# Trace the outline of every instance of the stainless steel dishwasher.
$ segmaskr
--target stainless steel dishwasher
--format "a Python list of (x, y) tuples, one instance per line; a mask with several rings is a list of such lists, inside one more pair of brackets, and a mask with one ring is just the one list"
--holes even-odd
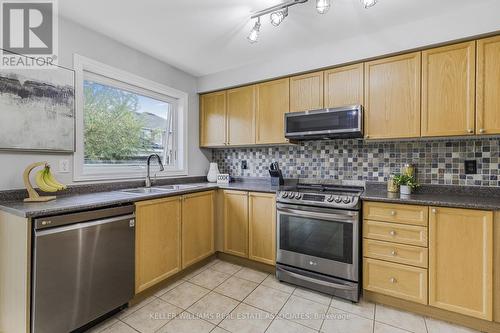
[(31, 327), (33, 333), (66, 333), (76, 329), (125, 304), (134, 296), (135, 218), (133, 205), (123, 206), (78, 213), (41, 218), (34, 220), (32, 283)]

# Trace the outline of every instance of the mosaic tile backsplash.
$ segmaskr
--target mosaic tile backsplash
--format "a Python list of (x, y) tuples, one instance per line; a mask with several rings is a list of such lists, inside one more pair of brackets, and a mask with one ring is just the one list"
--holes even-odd
[[(314, 178), (343, 180), (386, 181), (390, 173), (397, 173), (405, 163), (414, 163), (417, 168), (417, 177), (420, 184), (430, 184), (490, 186), (500, 187), (499, 168), (500, 137), (475, 139), (471, 138), (460, 139), (377, 142), (354, 139), (325, 141), (306, 141), (296, 145), (267, 147), (213, 149), (212, 160), (218, 163), (220, 171), (238, 177), (269, 177), (268, 169), (270, 162), (278, 161), (285, 178)], [(464, 160), (477, 160), (477, 174), (465, 175)], [(241, 163), (245, 159), (249, 169), (241, 170)]]

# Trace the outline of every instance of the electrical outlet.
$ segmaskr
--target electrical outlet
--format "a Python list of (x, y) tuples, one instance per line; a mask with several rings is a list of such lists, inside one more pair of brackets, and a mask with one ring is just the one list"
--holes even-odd
[(65, 159), (61, 159), (60, 161), (59, 159), (59, 173), (69, 173), (70, 171), (69, 160)]
[(464, 163), (465, 174), (477, 174), (477, 161), (475, 160), (465, 160)]

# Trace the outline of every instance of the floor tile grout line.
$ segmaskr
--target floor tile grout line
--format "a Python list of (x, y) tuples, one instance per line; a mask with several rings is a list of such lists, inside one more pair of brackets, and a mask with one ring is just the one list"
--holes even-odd
[(393, 325), (394, 324), (390, 324), (383, 322), (375, 320), (375, 323), (378, 323), (386, 325), (400, 330), (405, 332), (412, 333), (418, 333), (414, 331), (411, 331), (407, 329)]
[(133, 327), (127, 323), (119, 319), (118, 320), (124, 324), (129, 327), (136, 332), (141, 333), (143, 333)]
[(329, 310), (330, 312), (331, 305), (333, 301), (333, 296), (330, 296), (330, 299), (327, 310), (320, 326), (320, 329), (317, 331), (321, 332), (323, 328), (325, 320), (326, 320), (326, 315), (327, 317)]

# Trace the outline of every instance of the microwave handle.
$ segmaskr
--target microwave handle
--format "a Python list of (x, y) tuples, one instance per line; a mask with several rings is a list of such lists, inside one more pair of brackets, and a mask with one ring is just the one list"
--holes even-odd
[(354, 222), (358, 219), (357, 218), (353, 216), (345, 214), (345, 215), (341, 214), (337, 214), (331, 213), (328, 214), (308, 211), (299, 210), (287, 208), (277, 208), (278, 212), (281, 212), (289, 215), (291, 214), (304, 217), (318, 218), (323, 219), (334, 221), (338, 221), (340, 219), (343, 223), (344, 221), (349, 222)]
[(310, 282), (328, 287), (345, 290), (351, 290), (354, 288), (353, 286), (330, 282), (317, 279), (299, 274), (285, 270), (279, 267), (276, 268), (276, 269), (290, 276), (301, 280)]

